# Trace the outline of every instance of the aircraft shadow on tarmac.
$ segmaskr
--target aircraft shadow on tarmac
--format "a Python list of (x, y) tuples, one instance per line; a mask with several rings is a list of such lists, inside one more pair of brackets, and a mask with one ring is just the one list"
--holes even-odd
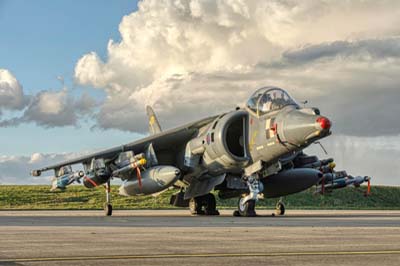
[(235, 217), (226, 215), (216, 216), (184, 216), (162, 215), (139, 215), (141, 216), (128, 215), (107, 217), (101, 216), (67, 216), (63, 215), (47, 216), (23, 216), (19, 215), (11, 216), (0, 216), (0, 224), (2, 227), (7, 226), (87, 226), (121, 227), (244, 227), (248, 226), (257, 227), (269, 226), (286, 227), (301, 226), (310, 227), (314, 226), (327, 227), (337, 226), (352, 227), (368, 226), (377, 227), (398, 227), (400, 223), (400, 213), (389, 213), (381, 212), (381, 214), (372, 213), (370, 214), (321, 214), (317, 215), (297, 214), (271, 217), (272, 215), (263, 214), (256, 217)]

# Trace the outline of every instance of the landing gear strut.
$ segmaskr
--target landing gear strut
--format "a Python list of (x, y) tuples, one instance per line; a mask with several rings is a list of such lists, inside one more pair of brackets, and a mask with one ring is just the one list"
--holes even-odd
[(219, 213), (217, 209), (216, 208), (216, 203), (215, 196), (210, 193), (205, 195), (193, 198), (190, 199), (189, 204), (189, 208), (192, 215), (219, 215)]
[(110, 179), (106, 184), (105, 186), (106, 190), (106, 203), (104, 205), (104, 211), (106, 216), (111, 216), (112, 214), (111, 196), (110, 189), (111, 189), (110, 184)]
[(256, 216), (255, 208), (258, 197), (260, 192), (263, 191), (263, 185), (259, 180), (259, 179), (256, 173), (252, 175), (244, 178), (246, 182), (250, 192), (249, 194), (241, 196), (239, 199), (238, 204), (238, 210), (235, 210), (233, 214), (235, 216), (253, 217)]

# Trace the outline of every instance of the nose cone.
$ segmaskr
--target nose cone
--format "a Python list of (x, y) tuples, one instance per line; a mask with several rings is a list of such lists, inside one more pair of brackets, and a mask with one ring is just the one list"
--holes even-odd
[(327, 118), (323, 116), (302, 112), (301, 110), (295, 109), (287, 113), (281, 118), (282, 124), (281, 129), (279, 133), (282, 141), (299, 146), (306, 146), (313, 142), (317, 140), (325, 137), (330, 134), (331, 125), (331, 121)]
[(321, 128), (321, 130), (329, 130), (331, 126), (331, 124), (330, 120), (325, 117), (321, 116), (316, 119), (316, 121), (319, 125)]

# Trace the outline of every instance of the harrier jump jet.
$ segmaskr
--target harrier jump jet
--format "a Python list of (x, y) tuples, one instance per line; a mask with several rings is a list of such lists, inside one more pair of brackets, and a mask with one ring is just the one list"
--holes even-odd
[[(118, 191), (121, 195), (130, 196), (156, 194), (173, 187), (178, 191), (171, 198), (171, 204), (180, 207), (189, 207), (192, 214), (203, 215), (218, 215), (215, 197), (211, 191), (216, 191), (221, 199), (238, 197), (238, 208), (233, 214), (239, 216), (255, 216), (256, 202), (261, 198), (277, 198), (302, 191), (316, 184), (317, 192), (321, 193), (350, 185), (358, 186), (364, 182), (369, 182), (369, 177), (353, 177), (344, 172), (335, 172), (333, 159), (320, 160), (315, 156), (309, 156), (303, 153), (304, 148), (331, 134), (331, 121), (320, 114), (318, 108), (301, 108), (284, 90), (274, 87), (265, 87), (253, 92), (245, 107), (190, 123), (180, 127), (163, 131), (151, 107), (147, 107), (150, 136), (130, 143), (42, 168), (31, 172), (32, 176), (39, 176), (43, 171), (54, 170), (55, 174), (52, 189), (64, 189), (70, 184), (83, 181), (84, 187), (91, 188), (105, 184), (107, 199), (105, 206), (106, 215), (112, 215), (112, 208), (110, 194), (110, 181), (116, 177), (124, 181)], [(278, 214), (283, 215), (285, 211), (284, 202), (278, 201), (276, 208)], [(72, 172), (73, 164), (83, 164), (83, 171)]]

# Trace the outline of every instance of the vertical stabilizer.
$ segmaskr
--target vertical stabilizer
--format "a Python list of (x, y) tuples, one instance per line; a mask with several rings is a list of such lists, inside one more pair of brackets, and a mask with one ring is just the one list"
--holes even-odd
[(161, 132), (161, 128), (156, 116), (151, 106), (146, 106), (146, 110), (149, 120), (149, 130), (150, 134), (156, 134)]

